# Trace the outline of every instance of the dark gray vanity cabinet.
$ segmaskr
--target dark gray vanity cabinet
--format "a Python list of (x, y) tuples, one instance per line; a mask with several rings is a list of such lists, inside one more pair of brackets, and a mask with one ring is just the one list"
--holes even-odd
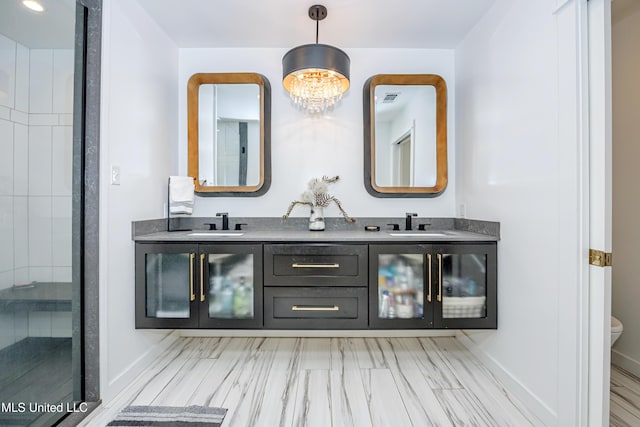
[(315, 329), (497, 329), (497, 244), (493, 242), (408, 242), (399, 243), (274, 243), (214, 243), (136, 242), (136, 328)]
[(217, 245), (174, 243), (136, 243), (136, 328), (261, 328), (263, 316), (262, 275), (262, 246), (251, 244), (225, 244)]
[(370, 327), (378, 329), (446, 328), (465, 329), (481, 328), (486, 329), (497, 329), (497, 267), (495, 243), (446, 243), (442, 244), (404, 244), (370, 245), (369, 250), (369, 317)]
[(269, 244), (264, 246), (264, 279), (265, 289), (264, 294), (265, 304), (264, 319), (265, 327), (276, 329), (362, 329), (368, 327), (367, 304), (367, 258), (368, 246), (361, 244), (306, 244)]

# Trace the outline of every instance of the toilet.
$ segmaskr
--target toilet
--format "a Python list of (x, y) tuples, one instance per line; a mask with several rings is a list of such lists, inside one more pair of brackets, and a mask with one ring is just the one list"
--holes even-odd
[(613, 345), (620, 336), (623, 331), (623, 326), (621, 322), (616, 318), (612, 316), (611, 317), (611, 346), (614, 346)]

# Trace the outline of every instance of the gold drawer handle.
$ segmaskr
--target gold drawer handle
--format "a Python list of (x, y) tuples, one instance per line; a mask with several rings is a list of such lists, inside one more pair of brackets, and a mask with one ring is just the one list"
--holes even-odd
[(442, 256), (441, 254), (437, 254), (438, 264), (438, 291), (437, 300), (438, 302), (442, 302)]
[(194, 291), (194, 265), (195, 253), (191, 253), (190, 256), (190, 301), (194, 301), (196, 297)]
[(427, 286), (428, 287), (427, 302), (430, 303), (432, 302), (432, 268), (431, 264), (432, 262), (432, 258), (431, 254), (427, 254), (428, 273)]
[(335, 305), (331, 306), (303, 306), (293, 305), (291, 309), (293, 311), (339, 311), (339, 306)]
[(203, 302), (205, 301), (204, 286), (204, 270), (205, 258), (205, 254), (201, 254), (200, 257), (200, 301)]
[(335, 263), (317, 263), (307, 264), (293, 263), (291, 268), (339, 268), (341, 264)]

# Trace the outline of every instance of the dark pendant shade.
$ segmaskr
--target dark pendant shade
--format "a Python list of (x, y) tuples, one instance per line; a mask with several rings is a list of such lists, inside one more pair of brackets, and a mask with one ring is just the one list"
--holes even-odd
[(286, 53), (282, 59), (283, 69), (283, 83), (286, 89), (288, 86), (287, 81), (294, 77), (294, 73), (308, 69), (330, 70), (340, 75), (344, 78), (343, 86), (345, 91), (349, 88), (350, 70), (350, 59), (345, 52), (333, 46), (321, 44), (308, 44), (293, 48)]

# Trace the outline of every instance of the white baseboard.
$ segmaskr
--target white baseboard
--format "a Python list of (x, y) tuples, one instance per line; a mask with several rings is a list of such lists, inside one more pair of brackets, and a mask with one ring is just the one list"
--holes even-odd
[(612, 363), (617, 366), (633, 374), (638, 377), (640, 377), (640, 361), (636, 360), (633, 358), (622, 353), (615, 349), (612, 349), (611, 358)]
[(514, 395), (537, 417), (547, 426), (553, 426), (557, 425), (557, 414), (521, 382), (492, 357), (478, 347), (476, 343), (463, 331), (458, 331), (456, 335), (457, 339), (495, 375), (505, 386), (510, 392)]
[(169, 333), (156, 344), (150, 348), (127, 367), (124, 371), (120, 373), (112, 380), (107, 384), (107, 389), (102, 391), (102, 407), (110, 407), (114, 400), (119, 400), (122, 396), (126, 396), (126, 389), (131, 386), (142, 372), (156, 359), (160, 356), (181, 336), (176, 330)]

